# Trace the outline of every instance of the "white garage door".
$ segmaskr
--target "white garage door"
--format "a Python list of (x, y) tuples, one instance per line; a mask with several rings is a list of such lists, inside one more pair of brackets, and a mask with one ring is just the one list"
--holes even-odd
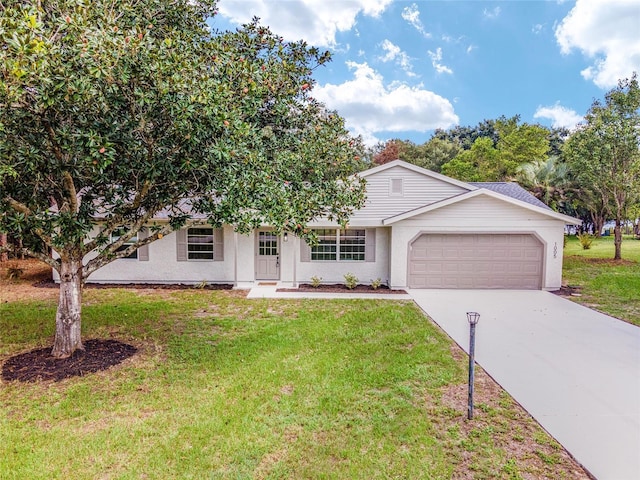
[(409, 288), (420, 288), (480, 289), (484, 288), (505, 289), (540, 289), (542, 284), (543, 245), (535, 236), (524, 234), (423, 234), (411, 244), (409, 259)]

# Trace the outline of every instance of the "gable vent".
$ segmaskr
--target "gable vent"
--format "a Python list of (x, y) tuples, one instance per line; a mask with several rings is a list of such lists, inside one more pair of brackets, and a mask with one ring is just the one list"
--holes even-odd
[(403, 194), (403, 179), (401, 178), (391, 178), (390, 181), (390, 195), (395, 196), (402, 196)]

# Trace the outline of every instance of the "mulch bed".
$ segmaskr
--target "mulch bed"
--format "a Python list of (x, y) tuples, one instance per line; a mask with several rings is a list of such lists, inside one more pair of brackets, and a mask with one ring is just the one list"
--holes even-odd
[(392, 289), (386, 286), (381, 286), (375, 289), (369, 285), (365, 285), (361, 284), (352, 289), (348, 289), (344, 284), (323, 284), (315, 287), (310, 284), (300, 284), (299, 288), (280, 288), (275, 291), (280, 292), (306, 292), (329, 293), (365, 293), (388, 294), (406, 294), (406, 290)]
[[(151, 289), (174, 290), (187, 290), (191, 289), (206, 290), (233, 290), (233, 284), (210, 284), (202, 285), (172, 284), (130, 283), (126, 284), (112, 283), (86, 283), (84, 288), (95, 289), (123, 288), (128, 289)], [(45, 288), (59, 288), (59, 284), (50, 279), (46, 279), (33, 284), (34, 287)]]
[(101, 371), (118, 364), (137, 353), (137, 347), (110, 339), (92, 339), (83, 342), (85, 350), (76, 351), (71, 357), (64, 359), (56, 359), (51, 356), (51, 347), (37, 349), (11, 357), (4, 364), (2, 368), (2, 379), (6, 381), (34, 382), (39, 381), (59, 381), (68, 378)]
[(582, 287), (580, 286), (563, 285), (557, 290), (550, 292), (557, 295), (566, 297), (573, 296), (581, 296)]

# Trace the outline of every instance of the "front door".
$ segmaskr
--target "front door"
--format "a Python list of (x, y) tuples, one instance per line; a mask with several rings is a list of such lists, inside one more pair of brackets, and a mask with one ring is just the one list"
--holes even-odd
[(280, 263), (279, 240), (278, 236), (272, 231), (268, 230), (257, 230), (256, 260), (256, 280), (279, 280), (280, 276)]

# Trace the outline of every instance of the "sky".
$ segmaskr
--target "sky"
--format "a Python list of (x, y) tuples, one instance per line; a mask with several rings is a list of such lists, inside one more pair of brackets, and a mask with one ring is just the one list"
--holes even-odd
[(309, 44), (331, 52), (332, 62), (315, 70), (312, 95), (345, 118), (347, 127), (354, 135), (361, 135), (368, 146), (393, 138), (407, 139), (419, 144), (428, 140), (436, 128), (446, 129), (457, 125), (472, 126), (483, 120), (520, 115), (521, 121), (553, 127), (573, 128), (581, 120), (595, 99), (602, 99), (607, 91), (616, 86), (618, 79), (630, 77), (634, 71), (640, 72), (640, 0), (467, 1), (453, 0), (218, 0), (218, 14), (212, 21), (213, 27), (220, 30), (234, 29), (256, 16), (274, 32), (290, 41), (304, 40)]

